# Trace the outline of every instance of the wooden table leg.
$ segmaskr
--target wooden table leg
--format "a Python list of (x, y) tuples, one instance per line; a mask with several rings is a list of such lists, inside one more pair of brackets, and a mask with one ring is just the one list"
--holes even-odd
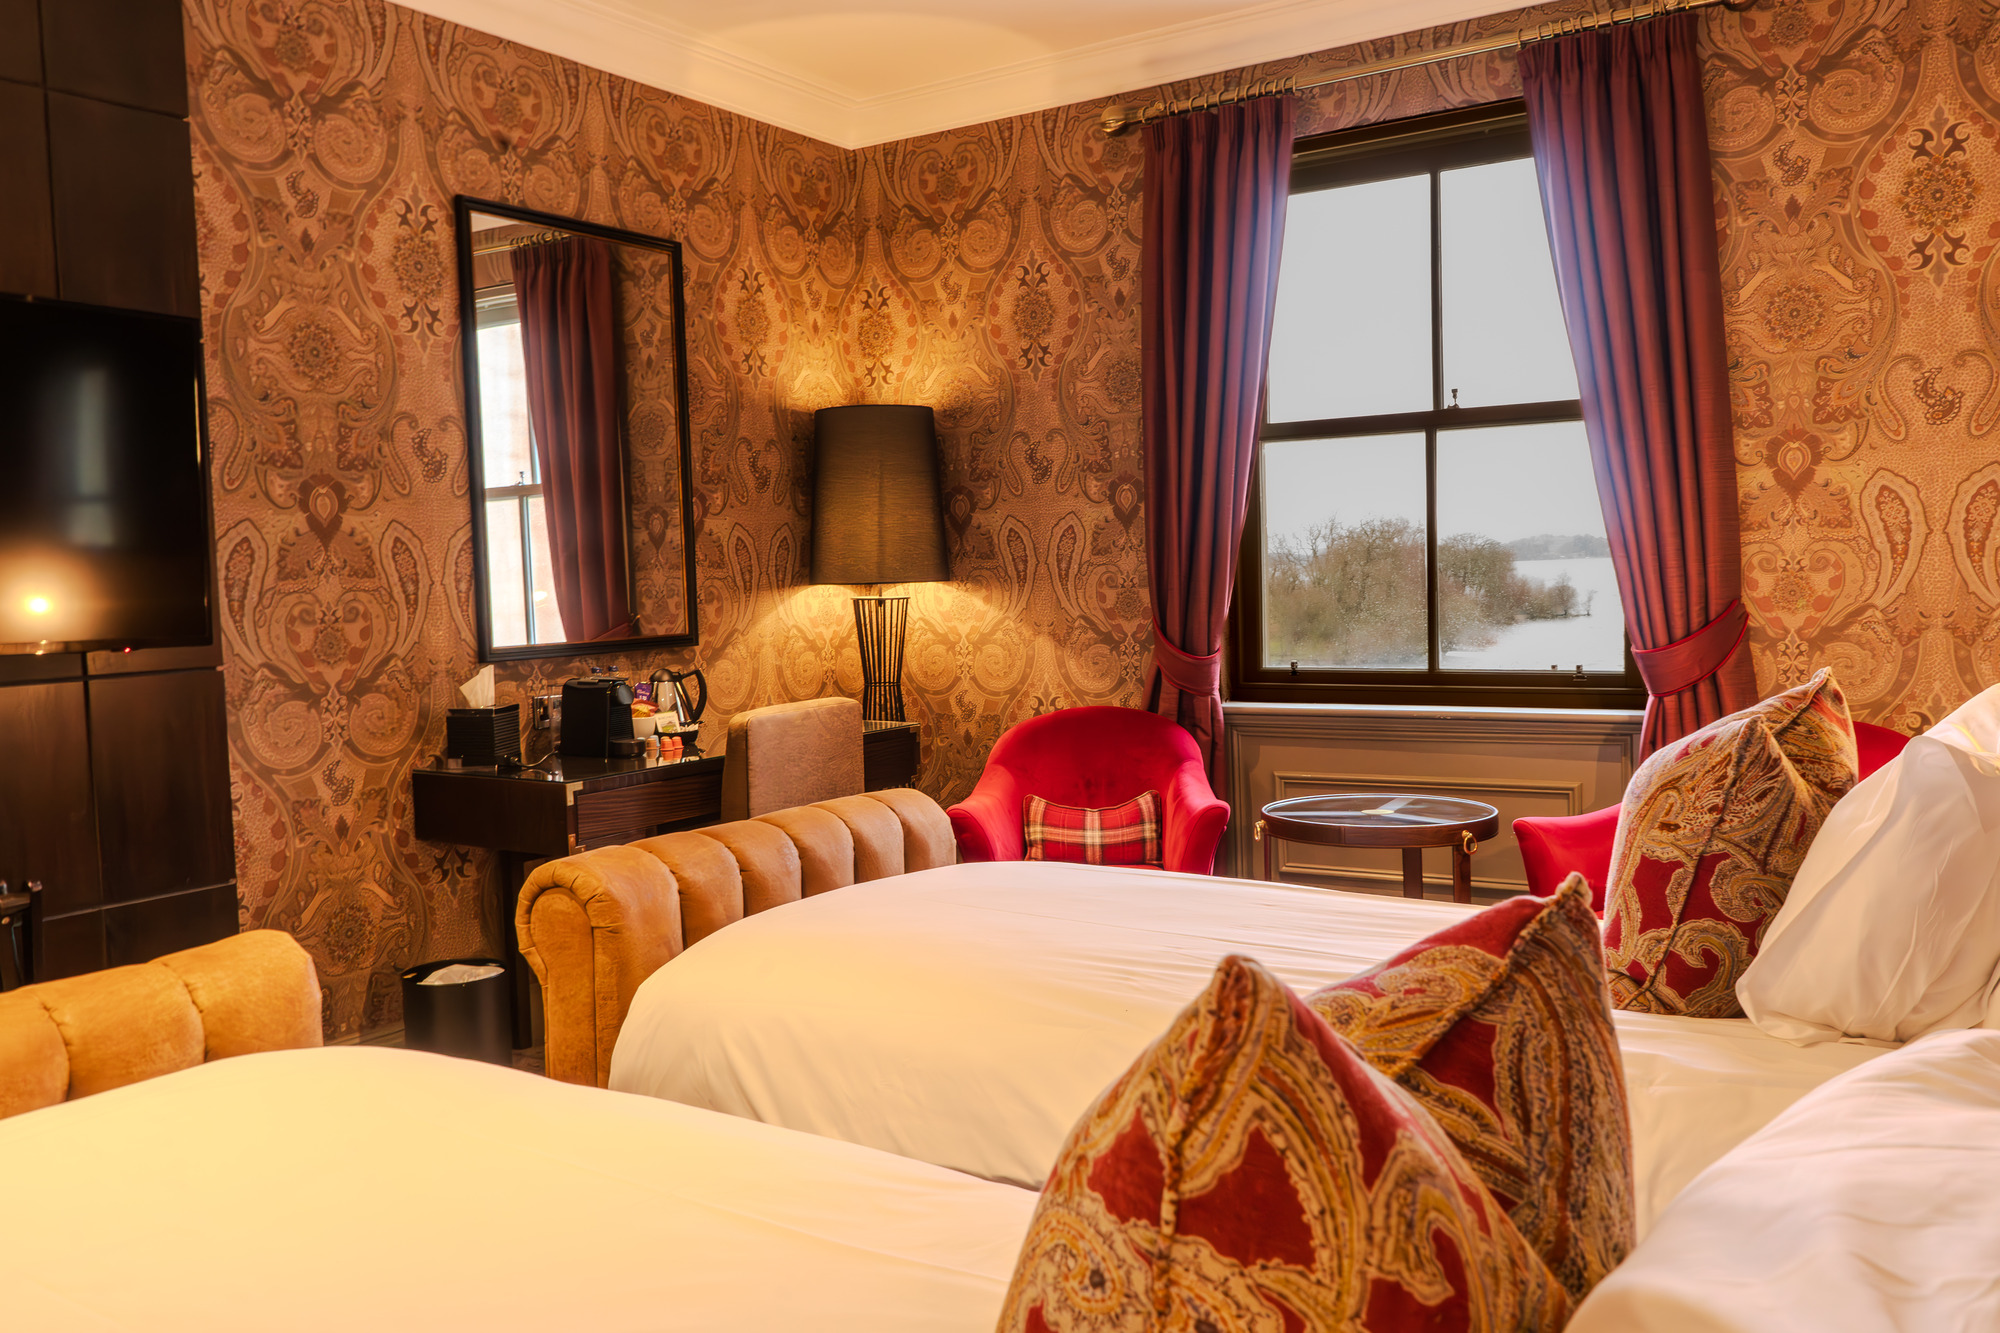
[(1402, 849), (1403, 867), (1403, 897), (1414, 899), (1421, 899), (1425, 896), (1424, 891), (1422, 849), (1418, 847), (1406, 847)]
[(1452, 846), (1452, 885), (1453, 901), (1457, 903), (1471, 903), (1471, 853), (1462, 843)]
[(1263, 877), (1266, 882), (1274, 880), (1273, 845), (1275, 838), (1267, 828), (1263, 834)]

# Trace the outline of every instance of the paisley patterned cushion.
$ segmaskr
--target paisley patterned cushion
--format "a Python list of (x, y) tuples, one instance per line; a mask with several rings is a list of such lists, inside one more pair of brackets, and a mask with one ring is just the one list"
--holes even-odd
[(1382, 1074), (1395, 1079), (1425, 1107), (1559, 1281), (1579, 1301), (1634, 1244), (1634, 1187), (1626, 1091), (1611, 1017), (1598, 926), (1585, 877), (1573, 873), (1551, 898), (1521, 897), (1489, 908), (1412, 945), (1375, 968), (1314, 993), (1306, 1002)]
[(1233, 956), (1220, 965), (1209, 987), (1094, 1105), (1072, 1131), (1040, 1198), (998, 1326), (1002, 1333), (1129, 1333), (1150, 1330), (1278, 1333), (1285, 1330), (1556, 1330), (1567, 1320), (1570, 1299), (1425, 1111), (1367, 1063), (1285, 986), (1251, 960)]
[(1805, 684), (1720, 720), (1649, 756), (1628, 785), (1620, 813), (1607, 890), (1604, 939), (1613, 1003), (1618, 1008), (1706, 1017), (1740, 1016), (1735, 990), (1828, 811), (1857, 779), (1857, 749), (1849, 710), (1830, 670), (1823, 669)]

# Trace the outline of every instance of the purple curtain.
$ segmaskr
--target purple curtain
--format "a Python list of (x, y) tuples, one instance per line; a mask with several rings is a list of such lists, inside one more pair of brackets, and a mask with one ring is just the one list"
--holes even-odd
[(1748, 621), (1740, 600), (1740, 547), (1711, 168), (1694, 15), (1683, 14), (1524, 46), (1519, 61), (1556, 274), (1579, 379), (1583, 413), (1629, 635), (1649, 696), (1642, 751), (1650, 751), (1754, 701), (1757, 690), (1744, 640)]
[(541, 477), (553, 566), (555, 596), (569, 642), (627, 636), (631, 627), (624, 528), (623, 457), (618, 388), (619, 353), (611, 257), (608, 245), (591, 237), (576, 237), (515, 248), (510, 255), (521, 319), (530, 421)]
[(1212, 787), (1219, 786), (1223, 720), (1219, 687), (1221, 651), (1255, 454), (1286, 212), (1295, 109), (1292, 99), (1279, 96), (1161, 120), (1145, 127), (1142, 358), (1147, 554), (1156, 643), (1148, 707), (1186, 727), (1201, 748)]

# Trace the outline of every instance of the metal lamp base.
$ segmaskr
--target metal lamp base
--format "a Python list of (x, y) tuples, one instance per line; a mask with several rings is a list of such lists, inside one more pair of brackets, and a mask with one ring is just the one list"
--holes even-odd
[(907, 622), (908, 596), (856, 596), (853, 601), (863, 676), (863, 720), (870, 722), (902, 722), (906, 720), (900, 682)]

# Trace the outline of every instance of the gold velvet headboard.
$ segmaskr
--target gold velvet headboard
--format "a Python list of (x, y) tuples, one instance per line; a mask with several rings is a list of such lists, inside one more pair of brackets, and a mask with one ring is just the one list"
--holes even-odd
[(10, 1116), (230, 1056), (270, 1050), (315, 1047), (322, 1044), (321, 994), (312, 960), (290, 935), (274, 930), (256, 930), (131, 966), (120, 967), (0, 992), (0, 1117)]
[(515, 925), (522, 953), (542, 983), (546, 1030), (545, 1067), (550, 1078), (605, 1086), (613, 1047), (638, 985), (685, 947), (747, 914), (842, 886), (954, 863), (957, 849), (948, 818), (934, 800), (913, 789), (886, 789), (767, 813), (761, 817), (589, 851), (537, 866), (519, 893)]

